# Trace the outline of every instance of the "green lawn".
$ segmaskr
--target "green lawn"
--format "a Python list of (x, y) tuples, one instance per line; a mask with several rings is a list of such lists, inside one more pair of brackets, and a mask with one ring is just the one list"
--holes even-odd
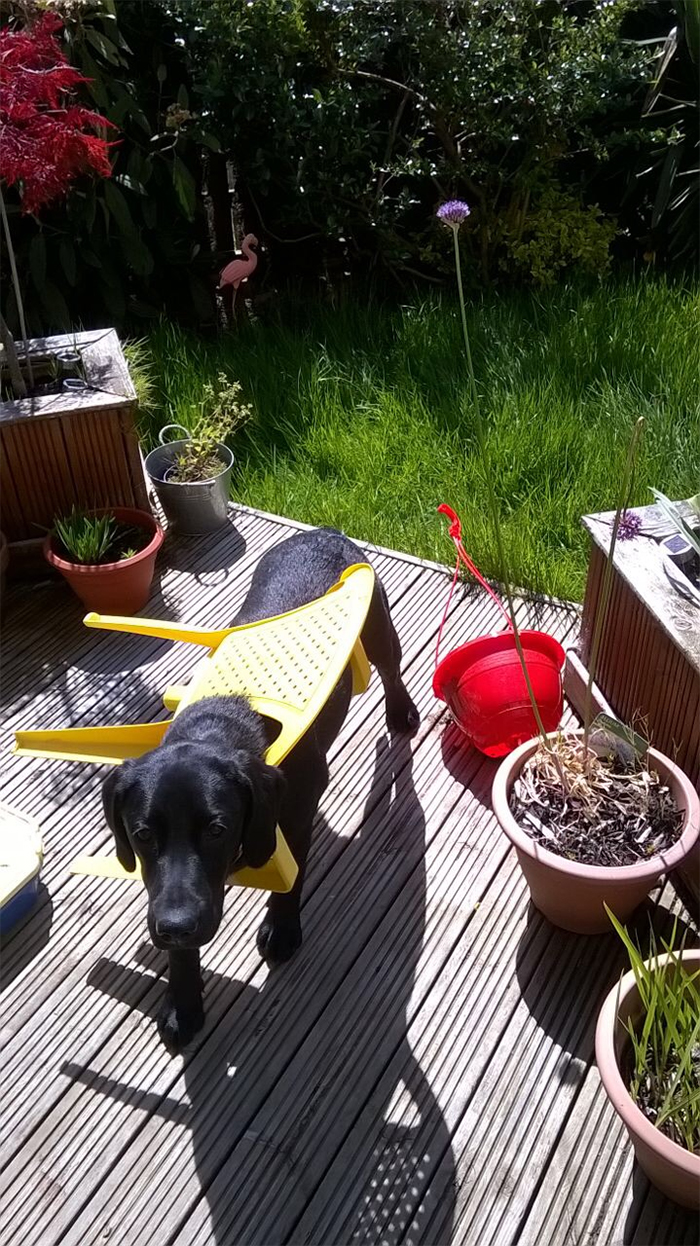
[[(313, 523), (338, 525), (353, 536), (447, 562), (453, 557), (444, 522), (435, 512), (441, 500), (450, 503), (463, 517), (467, 549), (486, 573), (496, 572), (461, 350), (457, 305), (448, 299), (420, 302), (417, 297), (396, 310), (353, 303), (336, 310), (318, 305), (276, 324), (251, 324), (212, 343), (162, 324), (150, 335), (156, 403), (145, 421), (148, 436), (169, 418), (190, 424), (203, 381), (224, 367), (240, 380), (256, 411), (256, 422), (239, 438), (234, 496), (251, 505)], [(506, 535), (511, 578), (517, 583), (575, 600), (582, 596), (587, 555), (580, 515), (614, 506), (631, 425), (640, 414), (647, 418), (633, 500), (648, 503), (650, 484), (674, 497), (698, 492), (700, 453), (700, 300), (697, 289), (644, 280), (635, 284), (489, 297), (469, 308), (471, 336)]]

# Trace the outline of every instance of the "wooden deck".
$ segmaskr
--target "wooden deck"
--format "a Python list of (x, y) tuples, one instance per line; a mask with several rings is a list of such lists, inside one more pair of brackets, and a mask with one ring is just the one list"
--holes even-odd
[[(61, 583), (16, 586), (6, 595), (3, 641), (3, 799), (40, 818), (47, 846), (40, 906), (4, 947), (2, 1240), (4, 1245), (253, 1246), (300, 1244), (575, 1246), (697, 1242), (697, 1221), (651, 1191), (601, 1090), (593, 1058), (593, 1030), (599, 1004), (623, 963), (614, 937), (581, 938), (554, 930), (530, 908), (519, 868), (490, 811), (489, 791), (495, 765), (464, 746), (431, 690), (435, 634), (449, 583), (443, 570), (382, 550), (371, 555), (386, 584), (403, 646), (405, 678), (424, 716), (413, 745), (387, 741), (377, 680), (355, 701), (336, 747), (314, 842), (304, 904), (305, 945), (291, 965), (270, 974), (257, 958), (254, 936), (265, 898), (253, 892), (231, 893), (219, 937), (204, 952), (207, 1024), (184, 1058), (171, 1059), (159, 1043), (153, 1019), (162, 990), (163, 959), (147, 942), (142, 889), (135, 885), (69, 875), (73, 856), (106, 848), (110, 839), (100, 810), (100, 768), (9, 757), (12, 727), (144, 720), (161, 716), (160, 691), (186, 674), (194, 659), (187, 647), (81, 629), (81, 609)], [(221, 535), (166, 545), (159, 582), (148, 612), (213, 626), (230, 619), (262, 551), (291, 532), (287, 521), (240, 510)], [(471, 592), (453, 603), (445, 643), (452, 646), (499, 624), (493, 605)], [(520, 606), (520, 616), (572, 639), (579, 619), (570, 605), (545, 602)], [(658, 903), (673, 904), (670, 886)]]

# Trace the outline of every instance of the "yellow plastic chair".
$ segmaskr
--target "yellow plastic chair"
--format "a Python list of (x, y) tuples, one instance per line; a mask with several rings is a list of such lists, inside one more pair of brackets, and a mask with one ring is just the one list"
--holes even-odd
[[(269, 765), (279, 764), (314, 722), (349, 663), (352, 671), (354, 696), (367, 690), (371, 672), (360, 638), (374, 590), (374, 572), (367, 563), (349, 567), (328, 594), (294, 611), (236, 628), (209, 630), (159, 620), (90, 614), (83, 621), (88, 626), (193, 643), (208, 648), (209, 654), (196, 665), (190, 684), (168, 688), (163, 700), (176, 717), (186, 706), (208, 697), (239, 694), (247, 697), (254, 709), (280, 723), (281, 731), (264, 755)], [(14, 751), (18, 754), (115, 765), (151, 750), (161, 742), (173, 719), (155, 723), (16, 732)], [(269, 862), (259, 870), (246, 869), (232, 874), (229, 883), (285, 891), (292, 888), (297, 871), (295, 861), (278, 827), (277, 850)], [(109, 877), (138, 878), (140, 873), (127, 874), (114, 858), (80, 858), (71, 867), (76, 872)]]

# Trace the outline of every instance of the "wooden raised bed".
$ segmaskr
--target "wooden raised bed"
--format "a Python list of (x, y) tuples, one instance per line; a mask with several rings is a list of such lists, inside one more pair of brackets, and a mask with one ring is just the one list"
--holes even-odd
[(36, 339), (30, 345), (30, 356), (33, 361), (62, 350), (74, 350), (81, 356), (83, 375), (88, 387), (85, 391), (42, 395), (0, 403), (0, 528), (10, 544), (10, 571), (31, 562), (55, 516), (69, 512), (72, 507), (95, 508), (116, 505), (150, 508), (135, 424), (136, 395), (116, 331), (109, 329)]
[[(630, 540), (618, 541), (614, 555), (613, 580), (605, 629), (596, 669), (597, 704), (604, 700), (619, 719), (637, 727), (653, 745), (675, 761), (700, 789), (700, 608), (677, 593), (666, 572), (659, 540), (673, 531), (657, 507), (649, 506), (636, 509), (642, 523), (640, 534)], [(580, 714), (593, 630), (614, 515), (604, 513), (585, 517), (583, 522), (591, 537), (591, 550), (579, 645), (567, 662), (566, 693)], [(683, 873), (696, 898), (700, 895), (700, 861), (697, 857)]]

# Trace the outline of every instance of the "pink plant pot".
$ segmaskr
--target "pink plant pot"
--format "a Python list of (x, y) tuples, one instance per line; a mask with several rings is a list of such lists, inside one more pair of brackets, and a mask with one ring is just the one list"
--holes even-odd
[(530, 890), (532, 902), (552, 923), (566, 930), (585, 934), (610, 933), (611, 927), (604, 908), (606, 903), (622, 923), (627, 920), (663, 874), (678, 866), (694, 848), (700, 835), (700, 802), (697, 792), (685, 774), (669, 759), (654, 749), (649, 749), (649, 757), (655, 769), (668, 783), (675, 800), (684, 817), (682, 834), (669, 851), (637, 864), (619, 867), (592, 866), (575, 862), (554, 854), (535, 842), (513, 817), (508, 802), (515, 781), (524, 763), (537, 750), (539, 739), (533, 739), (519, 746), (502, 763), (495, 776), (492, 789), (492, 806), (500, 826), (513, 845)]
[[(595, 1041), (596, 1059), (601, 1079), (608, 1098), (625, 1125), (633, 1145), (638, 1163), (652, 1183), (665, 1195), (685, 1207), (700, 1211), (700, 1155), (693, 1154), (667, 1137), (648, 1120), (632, 1099), (619, 1069), (630, 1041), (624, 1026), (630, 1018), (634, 1025), (642, 1018), (643, 1011), (633, 972), (629, 971), (608, 994), (598, 1018)], [(682, 961), (691, 972), (700, 969), (700, 949), (683, 951)], [(659, 965), (667, 964), (670, 958), (664, 953), (658, 957)]]

